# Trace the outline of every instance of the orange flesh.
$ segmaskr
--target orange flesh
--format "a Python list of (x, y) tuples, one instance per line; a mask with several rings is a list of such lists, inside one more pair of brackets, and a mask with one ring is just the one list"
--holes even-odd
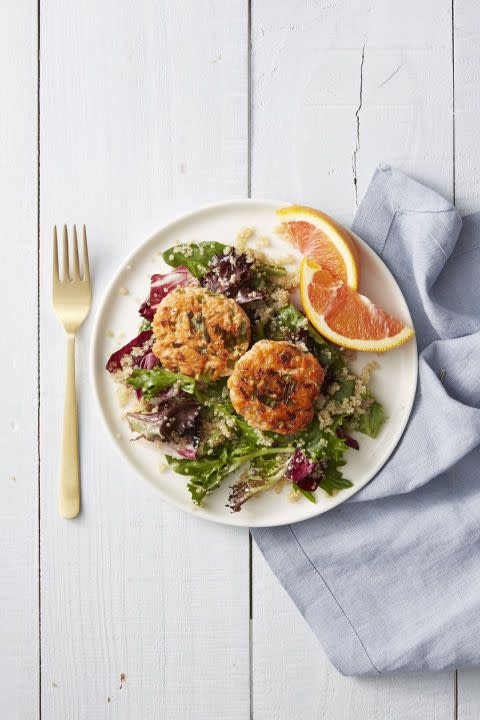
[(316, 311), (323, 315), (326, 323), (335, 332), (345, 337), (353, 339), (378, 340), (396, 335), (404, 328), (404, 324), (390, 315), (381, 308), (371, 302), (344, 283), (337, 280), (328, 272), (322, 269), (315, 272), (308, 290), (309, 298)]
[(341, 255), (327, 235), (310, 223), (302, 221), (295, 221), (286, 223), (291, 238), (302, 253), (319, 264), (335, 277), (347, 283), (347, 273), (344, 261)]

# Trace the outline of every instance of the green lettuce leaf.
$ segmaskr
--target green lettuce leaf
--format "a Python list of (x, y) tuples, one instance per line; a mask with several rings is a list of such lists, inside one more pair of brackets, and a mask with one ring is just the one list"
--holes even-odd
[(355, 380), (351, 379), (340, 379), (338, 382), (339, 386), (340, 386), (336, 393), (332, 396), (335, 401), (341, 401), (352, 396), (354, 392), (355, 386)]
[(148, 400), (152, 399), (163, 390), (177, 383), (182, 390), (193, 395), (199, 400), (203, 399), (194, 378), (179, 373), (175, 373), (160, 367), (156, 367), (151, 370), (136, 368), (126, 382), (136, 389), (140, 389), (144, 398)]
[(318, 503), (315, 496), (311, 491), (305, 490), (300, 487), (295, 483), (292, 483), (293, 488), (298, 492), (299, 492), (311, 502), (314, 504)]
[(152, 325), (151, 321), (145, 318), (141, 321), (139, 328), (139, 332), (147, 331), (152, 329)]
[(382, 426), (386, 419), (382, 406), (376, 399), (366, 410), (364, 414), (358, 416), (355, 429), (373, 438), (377, 437)]
[(284, 455), (266, 456), (260, 456), (251, 461), (248, 469), (242, 476), (239, 481), (232, 486), (227, 505), (234, 512), (238, 512), (241, 508), (250, 498), (271, 488), (285, 476), (291, 455), (290, 453)]
[(338, 468), (345, 463), (341, 462), (329, 461), (327, 467), (323, 476), (319, 483), (319, 487), (325, 491), (329, 495), (333, 495), (336, 491), (352, 487), (352, 482), (344, 478), (341, 472)]
[(241, 447), (237, 445), (234, 449), (225, 446), (219, 450), (215, 457), (209, 457), (192, 460), (174, 458), (167, 455), (167, 462), (172, 469), (180, 474), (188, 476), (190, 480), (188, 487), (195, 504), (200, 505), (205, 497), (219, 487), (224, 478), (244, 464), (255, 460), (263, 456), (275, 455), (286, 452), (290, 455), (294, 452), (294, 447), (282, 448), (270, 448), (255, 446), (243, 446), (243, 454), (239, 454)]
[(176, 472), (189, 478), (188, 489), (191, 493), (192, 499), (195, 504), (200, 505), (206, 495), (218, 488), (222, 481), (229, 471), (229, 463), (227, 450), (223, 449), (218, 457), (210, 459), (205, 458), (192, 460), (174, 458), (170, 456), (165, 456), (170, 467)]
[(265, 337), (275, 340), (291, 339), (295, 341), (304, 341), (325, 370), (338, 372), (346, 364), (339, 352), (316, 331), (306, 318), (293, 304), (289, 303), (275, 312), (264, 332)]
[[(319, 420), (315, 416), (309, 426), (303, 431), (299, 433), (292, 438), (292, 444), (298, 445), (305, 453), (309, 458), (316, 461), (327, 458), (331, 458), (339, 462), (348, 448), (343, 438), (338, 438), (334, 432), (325, 431), (320, 429)], [(340, 424), (343, 417), (339, 415), (337, 424)]]
[(209, 270), (209, 263), (214, 255), (223, 253), (226, 247), (219, 242), (206, 242), (185, 244), (177, 245), (165, 251), (162, 255), (165, 262), (172, 267), (186, 266), (195, 278), (199, 278), (205, 275)]
[(275, 311), (268, 327), (269, 338), (276, 340), (285, 339), (285, 330), (289, 331), (290, 334), (294, 334), (299, 331), (307, 329), (309, 324), (307, 318), (291, 304), (288, 304), (283, 307)]

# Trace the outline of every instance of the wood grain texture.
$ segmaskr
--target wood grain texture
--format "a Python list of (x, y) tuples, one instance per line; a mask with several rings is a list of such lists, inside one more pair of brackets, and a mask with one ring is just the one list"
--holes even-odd
[(455, 176), (456, 204), (463, 214), (480, 210), (480, 163), (479, 146), (480, 88), (480, 5), (470, 0), (455, 0), (454, 7), (455, 87)]
[[(242, 719), (249, 717), (248, 534), (203, 523), (162, 504), (153, 491), (123, 467), (102, 427), (91, 395), (87, 359), (91, 325), (103, 288), (124, 255), (172, 215), (205, 202), (246, 194), (248, 185), (247, 0), (172, 3), (137, 0), (71, 3), (41, 2), (41, 359), (41, 424), (42, 716), (48, 720), (162, 718), (167, 720)], [(302, 0), (252, 1), (252, 195), (308, 201), (349, 222), (378, 161), (392, 162), (452, 197), (454, 128), (456, 202), (463, 212), (479, 209), (478, 129), (480, 77), (480, 10), (474, 0), (454, 0), (455, 120), (453, 124), (451, 1), (444, 0), (364, 2)], [(2, 285), (6, 299), (18, 295), (18, 278), (28, 276), (9, 331), (20, 351), (14, 355), (15, 376), (23, 381), (6, 385), (1, 443), (4, 476), (0, 489), (1, 588), (0, 593), (0, 688), (5, 716), (14, 720), (39, 719), (37, 465), (35, 399), (37, 387), (36, 351), (23, 352), (25, 336), (36, 337), (37, 121), (36, 2), (19, 0), (0, 5), (0, 84), (3, 102), (0, 117), (0, 187), (8, 190), (9, 202), (0, 203), (0, 229), (3, 242)], [(454, 717), (453, 673), (356, 679), (340, 677), (326, 658), (317, 641), (255, 547), (253, 551), (252, 700), (254, 720), (308, 718), (390, 720), (445, 720)], [(64, 377), (64, 334), (50, 307), (51, 226), (65, 221), (88, 224), (95, 288), (93, 313), (79, 336), (77, 359), (82, 436), (83, 514), (76, 522), (61, 521), (56, 512)], [(458, 720), (476, 720), (480, 704), (480, 672), (470, 670), (458, 672)], [(2, 367), (10, 373), (10, 358)]]
[[(252, 8), (252, 194), (314, 204), (349, 224), (378, 162), (391, 162), (451, 197), (453, 175), (451, 5), (449, 1), (352, 3), (345, 0), (324, 3), (283, 0), (273, 4), (254, 2)], [(286, 720), (292, 717), (324, 718), (433, 719), (450, 720), (454, 712), (454, 673), (403, 675), (358, 680), (344, 678), (331, 666), (314, 637), (271, 572), (256, 548), (253, 557), (253, 703), (255, 720)]]
[[(480, 211), (480, 166), (479, 143), (480, 89), (480, 6), (470, 0), (454, 0), (454, 16), (455, 106), (455, 192), (456, 204), (462, 213)], [(458, 700), (458, 720), (478, 720), (480, 709), (480, 669), (458, 670), (457, 690)]]
[(458, 670), (457, 691), (457, 715), (456, 720), (478, 720), (480, 707), (480, 671), (475, 668)]
[(452, 720), (454, 710), (454, 680), (453, 673), (388, 675), (364, 678), (344, 677), (332, 666), (311, 630), (269, 568), (259, 550), (255, 547), (253, 556), (254, 574), (253, 597), (253, 703), (255, 720), (290, 720), (294, 718), (306, 718), (318, 720), (357, 720), (364, 717), (370, 720)]
[(321, 206), (342, 221), (351, 222), (358, 198), (362, 196), (378, 162), (391, 162), (448, 195), (452, 193), (452, 106), (451, 5), (448, 0), (398, 3), (393, 0), (372, 3), (338, 0), (323, 3), (283, 0), (274, 4), (254, 2), (252, 8), (252, 138), (252, 188), (254, 193)]
[(3, 311), (4, 341), (8, 338), (8, 349), (3, 355), (1, 369), (3, 379), (2, 430), (0, 437), (2, 472), (0, 488), (0, 696), (5, 715), (13, 720), (38, 717), (39, 656), (38, 651), (38, 550), (37, 403), (37, 315), (36, 311), (37, 249), (37, 71), (36, 52), (37, 42), (36, 1), (20, 0), (15, 3), (0, 3), (0, 186), (3, 190), (0, 205), (0, 235), (2, 246), (0, 273)]
[[(247, 194), (247, 6), (240, 0), (209, 2), (208, 12), (193, 2), (164, 3), (130, 0), (66, 4), (56, 0), (42, 2), (41, 37), (41, 274), (42, 490), (41, 519), (43, 716), (49, 720), (163, 718), (172, 720), (246, 718), (249, 710), (249, 622), (248, 533), (207, 524), (163, 504), (153, 490), (122, 465), (102, 427), (92, 394), (87, 362), (91, 324), (104, 287), (125, 254), (177, 212), (220, 198)], [(51, 228), (54, 223), (87, 223), (94, 283), (94, 306), (78, 337), (77, 358), (81, 438), (83, 513), (76, 521), (64, 521), (56, 514), (65, 337), (50, 307)]]

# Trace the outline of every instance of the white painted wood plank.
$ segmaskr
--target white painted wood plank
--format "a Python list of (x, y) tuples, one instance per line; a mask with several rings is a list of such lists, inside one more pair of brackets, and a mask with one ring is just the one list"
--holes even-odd
[[(281, 0), (274, 5), (253, 2), (252, 29), (253, 113), (252, 194), (313, 204), (349, 224), (356, 210), (356, 176), (359, 200), (365, 189), (378, 162), (391, 162), (450, 196), (452, 192), (452, 112), (451, 4), (445, 0), (370, 3), (338, 1), (324, 3)], [(331, 665), (309, 629), (270, 571), (258, 550), (253, 555), (253, 703), (255, 720), (301, 717), (347, 720), (359, 717), (418, 720), (452, 718), (454, 706), (453, 673), (385, 677), (357, 680), (343, 678)]]
[(457, 720), (478, 720), (480, 704), (480, 671), (475, 668), (458, 670), (457, 689)]
[[(480, 211), (480, 127), (478, 122), (480, 111), (480, 5), (470, 0), (454, 0), (455, 90), (455, 194), (456, 204), (462, 213)], [(458, 720), (477, 720), (480, 706), (480, 669), (458, 670)]]
[(2, 296), (5, 350), (1, 364), (3, 383), (2, 398), (2, 431), (0, 437), (0, 454), (2, 458), (2, 480), (0, 484), (0, 648), (0, 692), (3, 716), (11, 718), (37, 718), (39, 711), (38, 697), (39, 671), (38, 636), (38, 523), (37, 434), (37, 315), (36, 311), (37, 253), (37, 31), (36, 2), (20, 0), (15, 3), (0, 3), (0, 185), (2, 196), (0, 203), (0, 234), (2, 250), (0, 277)]
[[(204, 523), (163, 504), (153, 490), (125, 468), (109, 442), (94, 405), (86, 362), (92, 319), (106, 283), (124, 254), (165, 222), (172, 214), (215, 199), (247, 194), (247, 6), (244, 0), (214, 1), (205, 6), (194, 2), (164, 3), (130, 0), (66, 4), (57, 0), (42, 2), (41, 101), (42, 335), (41, 356), (42, 406), (41, 429), (43, 469), (41, 520), (43, 713), (48, 720), (158, 718), (171, 720), (245, 718), (249, 712), (248, 533)], [(54, 223), (87, 223), (95, 287), (93, 312), (79, 336), (77, 356), (81, 435), (83, 514), (77, 521), (62, 521), (56, 513), (57, 484), (65, 338), (51, 311), (49, 293), (51, 228)]]
[(480, 115), (480, 5), (470, 0), (455, 0), (455, 10), (454, 14), (455, 26), (454, 38), (455, 42), (455, 173), (456, 179), (455, 186), (456, 204), (463, 214), (480, 210), (480, 162), (479, 147), (480, 133), (478, 120)]
[(254, 576), (253, 587), (253, 703), (255, 720), (289, 720), (296, 718), (339, 720), (357, 720), (364, 717), (370, 720), (452, 720), (454, 705), (454, 673), (388, 675), (358, 678), (344, 677), (332, 666), (311, 630), (269, 568), (259, 550), (255, 546), (253, 557)]
[(391, 162), (448, 195), (452, 188), (452, 85), (450, 1), (444, 0), (370, 3), (342, 0), (324, 3), (283, 0), (274, 4), (253, 3), (252, 31), (253, 115), (252, 189), (255, 193), (278, 199), (294, 199), (322, 207), (344, 222), (350, 222), (356, 209), (353, 165), (355, 161), (359, 198), (364, 192), (378, 162)]

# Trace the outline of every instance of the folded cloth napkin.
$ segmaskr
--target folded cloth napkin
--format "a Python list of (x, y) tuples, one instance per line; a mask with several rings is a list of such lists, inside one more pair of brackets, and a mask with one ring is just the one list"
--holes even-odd
[[(253, 536), (267, 560), (317, 636), (337, 669), (348, 675), (424, 670), (428, 671), (480, 664), (480, 213), (462, 219), (450, 203), (431, 190), (388, 166), (378, 168), (355, 218), (353, 230), (379, 254), (398, 281), (413, 315), (419, 349), (419, 378), (414, 408), (407, 428), (394, 454), (369, 485), (341, 506), (321, 516), (290, 526), (252, 530)], [(439, 377), (441, 371), (447, 371), (442, 384)]]

